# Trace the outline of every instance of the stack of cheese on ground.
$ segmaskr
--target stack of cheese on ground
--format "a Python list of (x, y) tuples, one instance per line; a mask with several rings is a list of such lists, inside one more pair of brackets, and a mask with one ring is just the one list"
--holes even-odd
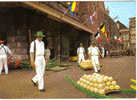
[(77, 56), (73, 56), (69, 58), (70, 61), (74, 61), (74, 62), (78, 60), (78, 57)]
[(113, 91), (120, 90), (120, 86), (116, 84), (116, 80), (115, 82), (112, 77), (104, 76), (106, 75), (101, 75), (97, 73), (93, 73), (92, 75), (86, 75), (86, 74), (81, 77), (79, 81), (77, 81), (77, 84), (86, 89), (90, 91), (98, 94), (105, 95), (105, 93)]
[(93, 68), (91, 60), (84, 60), (86, 61), (82, 61), (80, 64), (80, 67), (84, 69), (88, 69)]

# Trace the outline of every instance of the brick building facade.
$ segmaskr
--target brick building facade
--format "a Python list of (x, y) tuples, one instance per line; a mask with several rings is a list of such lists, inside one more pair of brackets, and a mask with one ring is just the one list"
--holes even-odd
[(135, 18), (130, 18), (129, 26), (130, 36), (130, 47), (132, 48), (136, 48), (136, 18), (134, 17)]
[(130, 45), (130, 40), (129, 36), (130, 38), (129, 30), (126, 26), (119, 21), (117, 21), (117, 25), (121, 39), (122, 39), (122, 44), (121, 42), (122, 46), (122, 49), (128, 49)]

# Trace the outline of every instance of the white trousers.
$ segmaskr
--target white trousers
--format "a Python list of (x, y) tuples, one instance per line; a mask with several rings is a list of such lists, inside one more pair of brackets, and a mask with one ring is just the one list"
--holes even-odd
[(4, 65), (5, 73), (6, 74), (8, 74), (8, 68), (7, 59), (7, 55), (0, 55), (0, 75), (2, 73), (2, 69)]
[(104, 57), (105, 52), (103, 50), (102, 55), (103, 59)]
[(91, 56), (91, 58), (94, 69), (95, 72), (98, 72), (99, 62), (99, 57), (97, 56)]
[(36, 83), (37, 81), (38, 83), (38, 88), (39, 90), (44, 89), (44, 79), (45, 67), (46, 65), (44, 56), (36, 56), (35, 62), (35, 66), (36, 74), (33, 78), (32, 80)]
[(78, 62), (80, 65), (80, 62), (85, 60), (84, 55), (85, 54), (79, 54), (78, 57)]

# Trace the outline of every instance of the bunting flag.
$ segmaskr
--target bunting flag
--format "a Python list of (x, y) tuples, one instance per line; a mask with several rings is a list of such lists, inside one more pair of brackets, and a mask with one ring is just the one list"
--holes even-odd
[(116, 41), (118, 39), (116, 34), (114, 34), (113, 37)]
[(81, 3), (77, 1), (76, 4), (75, 11), (73, 12), (77, 13), (79, 9), (79, 4)]
[(89, 16), (89, 24), (93, 24), (94, 22), (94, 17), (93, 16)]
[(94, 11), (93, 15), (92, 15), (95, 21), (96, 11)]
[(95, 10), (94, 12), (91, 17), (90, 15), (89, 17), (89, 24), (94, 24), (96, 14)]
[(101, 32), (103, 33), (107, 40), (108, 40), (108, 36), (106, 30), (106, 28), (104, 24), (103, 23), (100, 27)]
[(74, 12), (75, 14), (77, 10), (76, 6), (80, 3), (79, 2), (73, 1), (73, 3), (71, 4), (71, 8), (70, 12), (71, 10), (71, 15), (74, 16)]
[(71, 12), (75, 12), (76, 6), (76, 1), (73, 1), (71, 8)]
[(74, 16), (74, 12), (71, 12), (71, 15)]
[(117, 37), (117, 35), (115, 33), (114, 36), (113, 36), (115, 40), (117, 40), (119, 43), (123, 41), (122, 40), (121, 37)]
[(105, 29), (105, 25), (103, 23), (103, 27), (102, 25), (100, 29), (102, 30), (100, 31), (104, 33), (106, 30)]
[(92, 24), (92, 19), (91, 21), (92, 17), (91, 19), (92, 16), (89, 16), (89, 24)]
[(98, 43), (99, 44), (101, 40), (100, 39), (100, 33), (98, 31), (95, 35), (95, 37)]
[(117, 40), (120, 42), (122, 42), (122, 40), (120, 36)]

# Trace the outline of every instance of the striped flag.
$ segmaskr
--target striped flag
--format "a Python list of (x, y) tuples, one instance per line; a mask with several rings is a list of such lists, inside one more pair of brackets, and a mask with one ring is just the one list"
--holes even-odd
[(91, 17), (93, 16), (89, 16), (89, 24), (93, 24), (92, 23)]
[(117, 35), (115, 34), (114, 33), (113, 37), (116, 41), (117, 39)]
[(99, 44), (101, 40), (100, 39), (100, 33), (98, 31), (95, 35), (95, 37), (98, 43)]
[(94, 12), (91, 17), (90, 15), (89, 17), (89, 24), (94, 24), (96, 14), (95, 10)]
[(104, 24), (103, 23), (100, 27), (101, 32), (105, 34), (104, 35), (108, 41), (108, 36), (106, 30), (106, 28)]
[(105, 29), (105, 25), (101, 28), (101, 32), (105, 33), (103, 32), (107, 31)]
[(79, 9), (79, 4), (81, 3), (77, 1), (76, 4), (75, 11), (73, 12), (77, 13)]
[(75, 12), (79, 10), (75, 7), (79, 5), (79, 2), (73, 1), (73, 3), (71, 4), (71, 8), (70, 12), (71, 10), (71, 15), (74, 16), (74, 13), (77, 13)]
[(71, 12), (75, 12), (76, 6), (76, 1), (73, 1), (71, 8)]

